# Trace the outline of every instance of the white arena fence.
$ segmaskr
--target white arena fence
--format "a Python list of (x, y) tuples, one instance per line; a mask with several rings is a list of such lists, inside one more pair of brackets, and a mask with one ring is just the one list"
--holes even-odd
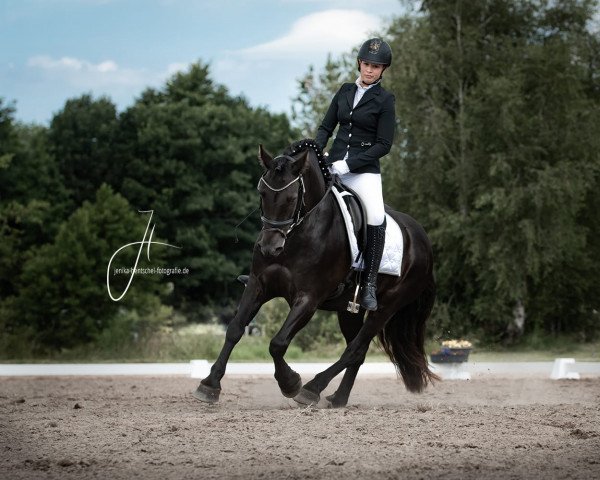
[[(188, 363), (172, 363), (80, 364), (0, 364), (0, 377), (31, 376), (145, 376), (176, 375), (190, 376), (194, 378), (205, 378), (209, 373), (211, 364), (206, 360), (192, 360)], [(582, 377), (600, 377), (600, 362), (577, 362), (572, 358), (559, 358), (552, 362), (514, 362), (492, 363), (471, 362), (456, 364), (429, 364), (432, 370), (446, 380), (466, 380), (493, 376), (506, 377), (533, 377), (557, 379), (578, 379)], [(254, 363), (232, 362), (227, 365), (227, 375), (273, 375), (274, 367), (272, 363)], [(396, 376), (394, 366), (389, 362), (367, 362), (362, 365), (358, 376), (375, 375)], [(289, 365), (301, 375), (314, 375), (326, 369), (331, 363), (312, 363), (296, 362)]]

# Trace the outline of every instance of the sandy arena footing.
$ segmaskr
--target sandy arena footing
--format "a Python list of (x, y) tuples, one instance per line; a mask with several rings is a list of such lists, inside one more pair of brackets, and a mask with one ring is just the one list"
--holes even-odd
[[(479, 378), (475, 381), (442, 381), (419, 395), (407, 393), (400, 381), (388, 377), (367, 376), (358, 379), (346, 409), (327, 409), (324, 400), (316, 407), (299, 407), (291, 400), (282, 397), (272, 376), (225, 376), (220, 404), (213, 406), (198, 402), (190, 395), (199, 381), (185, 377), (0, 377), (0, 478), (15, 479), (53, 478), (176, 479), (280, 478), (295, 479), (393, 479), (565, 478), (580, 479), (600, 478), (600, 379), (595, 377), (576, 381), (535, 378)], [(337, 378), (323, 396), (334, 392)]]

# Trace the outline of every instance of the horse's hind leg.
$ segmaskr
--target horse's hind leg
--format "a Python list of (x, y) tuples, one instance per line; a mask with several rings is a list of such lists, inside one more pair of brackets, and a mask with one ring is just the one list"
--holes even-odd
[(354, 339), (349, 344), (338, 361), (322, 372), (318, 374), (302, 388), (298, 395), (294, 398), (298, 403), (309, 404), (317, 404), (320, 398), (320, 394), (337, 375), (343, 370), (352, 366), (359, 367), (363, 362), (369, 347), (370, 342), (374, 337), (384, 326), (386, 322), (391, 316), (389, 309), (384, 310), (380, 308), (376, 311), (370, 312), (365, 322)]
[(217, 359), (211, 368), (210, 374), (206, 378), (202, 380), (196, 391), (193, 393), (194, 397), (201, 401), (208, 403), (215, 403), (218, 401), (221, 389), (220, 382), (225, 373), (226, 365), (233, 349), (243, 336), (245, 328), (250, 322), (256, 314), (264, 302), (262, 290), (254, 277), (250, 277), (250, 280), (245, 290), (235, 316), (228, 325), (225, 342)]
[[(355, 380), (361, 364), (347, 367), (342, 380), (335, 393), (326, 397), (332, 407), (338, 408), (346, 406), (350, 393), (355, 381)], [(337, 311), (340, 328), (348, 345), (356, 336), (360, 330), (363, 324), (364, 310), (361, 309), (360, 313), (356, 314), (345, 311)]]
[(282, 327), (270, 342), (269, 351), (273, 359), (275, 367), (275, 377), (283, 395), (289, 398), (293, 397), (299, 392), (302, 387), (302, 383), (300, 375), (291, 368), (284, 359), (284, 356), (290, 343), (298, 331), (302, 329), (312, 317), (316, 310), (316, 303), (307, 296), (301, 296), (295, 300), (289, 313)]

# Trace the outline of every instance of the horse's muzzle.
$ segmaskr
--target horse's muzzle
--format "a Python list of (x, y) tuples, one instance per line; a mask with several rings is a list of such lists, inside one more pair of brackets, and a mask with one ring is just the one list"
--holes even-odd
[(279, 255), (283, 252), (286, 238), (284, 234), (279, 230), (263, 230), (258, 241), (258, 245), (260, 249), (263, 256), (268, 256), (275, 257)]

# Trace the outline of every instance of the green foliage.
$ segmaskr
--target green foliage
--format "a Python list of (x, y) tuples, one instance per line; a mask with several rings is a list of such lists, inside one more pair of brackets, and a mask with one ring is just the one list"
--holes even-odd
[(317, 77), (313, 65), (310, 66), (308, 71), (301, 79), (297, 80), (299, 93), (293, 100), (292, 111), (292, 119), (302, 133), (302, 137), (313, 137), (328, 108), (332, 98), (343, 82), (354, 82), (356, 75), (356, 54), (341, 55), (339, 59), (333, 59), (330, 54), (322, 71)]
[(295, 138), (284, 115), (272, 115), (261, 109), (251, 109), (244, 99), (229, 96), (225, 88), (212, 83), (206, 66), (194, 64), (187, 73), (178, 73), (169, 81), (163, 91), (148, 90), (137, 103), (121, 116), (121, 156), (117, 158), (117, 169), (122, 172), (121, 181), (117, 188), (133, 205), (141, 209), (156, 210), (157, 232), (171, 243), (180, 246), (181, 250), (168, 252), (171, 264), (190, 268), (191, 273), (177, 281), (170, 302), (192, 318), (197, 318), (197, 311), (206, 303), (228, 303), (237, 295), (237, 289), (230, 289), (239, 273), (249, 268), (252, 249), (259, 227), (255, 217), (247, 221), (236, 231), (235, 227), (257, 204), (255, 188), (260, 172), (257, 160), (258, 142), (276, 151), (281, 149)]
[[(239, 292), (233, 281), (239, 273), (248, 270), (259, 225), (255, 216), (236, 229), (236, 225), (258, 204), (255, 188), (261, 171), (256, 158), (259, 143), (276, 152), (298, 137), (284, 115), (273, 115), (263, 109), (252, 109), (243, 98), (230, 96), (225, 88), (212, 82), (207, 66), (197, 63), (188, 72), (175, 74), (161, 90), (146, 89), (133, 106), (119, 115), (109, 98), (93, 99), (89, 94), (67, 101), (63, 109), (54, 116), (49, 128), (15, 124), (13, 105), (0, 102), (0, 326), (6, 333), (1, 346), (3, 352), (74, 350), (82, 348), (117, 348), (120, 341), (126, 346), (132, 328), (138, 337), (168, 319), (152, 312), (162, 311), (161, 301), (169, 304), (178, 315), (182, 311), (189, 320), (208, 318), (214, 310), (232, 304)], [(127, 243), (142, 240), (148, 218), (135, 210), (154, 210), (154, 242), (160, 238), (179, 249), (152, 246), (152, 260), (142, 260), (138, 267), (178, 267), (190, 269), (190, 274), (173, 277), (137, 274), (124, 300), (114, 304), (106, 292), (106, 266), (114, 250)], [(132, 267), (137, 250), (131, 248), (120, 256), (113, 267)], [(110, 272), (113, 291), (122, 292), (129, 278)]]
[(84, 348), (91, 351), (96, 355), (102, 352), (108, 352), (112, 355), (123, 356), (129, 355), (140, 356), (144, 355), (141, 349), (150, 339), (164, 331), (164, 327), (174, 322), (175, 315), (171, 307), (160, 305), (157, 297), (148, 297), (143, 300), (147, 303), (142, 310), (135, 309), (119, 308), (115, 314), (109, 318), (106, 327), (96, 334), (93, 343), (87, 344)]
[[(98, 191), (95, 204), (85, 202), (60, 228), (53, 243), (35, 248), (25, 263), (17, 283), (15, 295), (2, 304), (11, 307), (4, 321), (9, 331), (22, 332), (29, 337), (35, 350), (68, 348), (93, 341), (107, 329), (119, 312), (135, 309), (139, 315), (147, 315), (160, 307), (158, 297), (162, 290), (152, 275), (142, 275), (135, 278), (136, 282), (121, 303), (113, 302), (107, 294), (106, 276), (108, 262), (115, 250), (131, 241), (142, 237), (145, 221), (132, 212), (126, 200), (103, 185)], [(131, 255), (124, 261), (127, 266), (134, 265)]]
[[(17, 146), (17, 138), (14, 123), (14, 115), (15, 109), (13, 104), (5, 105), (4, 99), (0, 96), (0, 172), (4, 173), (3, 171), (7, 169), (13, 159)], [(0, 199), (4, 198), (3, 190), (0, 190)]]
[[(599, 330), (593, 311), (598, 311), (600, 246), (598, 242), (600, 194), (600, 138), (596, 132), (600, 119), (600, 39), (591, 22), (599, 2), (592, 0), (547, 1), (491, 0), (468, 2), (460, 0), (429, 0), (422, 2), (405, 1), (409, 13), (393, 20), (384, 37), (393, 45), (394, 63), (385, 73), (384, 86), (395, 93), (398, 129), (392, 152), (382, 162), (386, 203), (412, 215), (426, 227), (434, 245), (438, 286), (438, 302), (433, 313), (434, 334), (448, 337), (466, 335), (509, 342), (526, 332), (578, 332), (585, 338), (593, 338)], [(335, 61), (329, 58), (318, 80), (312, 67), (300, 82), (293, 118), (306, 134), (315, 130), (340, 82), (352, 79), (354, 55), (348, 54)]]
[(63, 109), (53, 117), (48, 133), (49, 141), (49, 150), (55, 158), (67, 189), (75, 205), (79, 205), (85, 200), (93, 200), (96, 191), (102, 183), (115, 184), (117, 173), (114, 168), (115, 143), (116, 133), (119, 125), (115, 105), (106, 97), (94, 101), (90, 95), (84, 95), (79, 98), (68, 100)]
[(592, 209), (597, 215), (600, 160), (600, 138), (595, 132), (600, 119), (599, 38), (588, 29), (597, 1), (538, 2), (499, 0), (472, 2), (433, 0), (424, 2), (420, 15), (398, 18), (389, 29), (393, 50), (397, 52), (389, 86), (395, 93), (399, 127), (398, 143), (385, 163), (386, 200), (424, 223), (434, 244), (439, 287), (438, 306), (435, 312), (438, 325), (445, 332), (478, 332), (490, 338), (510, 338), (523, 332), (517, 321), (520, 306), (525, 309), (525, 331), (540, 329), (550, 332), (581, 331), (589, 338), (595, 330), (592, 311), (598, 308), (598, 272), (592, 267), (598, 256), (598, 220), (590, 218)]
[(32, 254), (34, 247), (51, 241), (57, 233), (58, 227), (69, 209), (66, 192), (55, 162), (52, 156), (48, 154), (47, 134), (44, 128), (36, 126), (24, 126), (15, 123), (13, 117), (14, 111), (12, 107), (0, 108), (0, 155), (4, 161), (0, 162), (0, 299), (14, 295), (16, 291), (16, 280), (21, 273), (23, 265)]
[[(313, 351), (318, 351), (321, 353), (326, 353), (337, 346), (346, 346), (338, 324), (337, 315), (329, 312), (318, 311), (315, 315), (293, 340), (292, 345), (298, 347), (304, 352)], [(290, 310), (290, 308), (285, 300), (279, 298), (270, 301), (263, 306), (256, 316), (256, 323), (261, 329), (264, 335), (268, 338), (274, 337), (283, 324)]]
[[(47, 128), (15, 123), (13, 104), (0, 100), (0, 332), (0, 357), (10, 358), (44, 354), (57, 359), (90, 355), (100, 358), (214, 358), (222, 344), (222, 336), (210, 333), (178, 335), (187, 320), (205, 320), (232, 306), (240, 291), (232, 279), (249, 268), (259, 222), (252, 216), (236, 230), (235, 226), (258, 205), (255, 186), (261, 172), (255, 157), (259, 142), (275, 152), (302, 136), (312, 136), (340, 83), (355, 79), (355, 54), (350, 53), (337, 59), (329, 58), (321, 75), (312, 68), (299, 82), (299, 93), (294, 102), (293, 129), (286, 117), (255, 108), (211, 80), (208, 67), (200, 62), (173, 76), (161, 89), (147, 89), (130, 108), (119, 114), (110, 99), (85, 96), (69, 100)], [(600, 290), (600, 135), (600, 37), (591, 26), (596, 0), (481, 0), (431, 0), (408, 3), (420, 8), (394, 20), (384, 35), (394, 49), (394, 64), (385, 74), (384, 85), (396, 95), (398, 130), (392, 152), (382, 161), (386, 201), (424, 224), (434, 244), (438, 293), (433, 322), (435, 336), (479, 336), (484, 342), (511, 341), (524, 332), (539, 345), (566, 332), (579, 340), (597, 336)], [(151, 260), (143, 259), (138, 266), (190, 267), (190, 274), (175, 278), (137, 274), (123, 302), (112, 302), (106, 292), (106, 265), (113, 252), (124, 244), (141, 240), (149, 217), (135, 210), (154, 210), (155, 236), (182, 249), (153, 246)], [(318, 313), (290, 347), (289, 359), (304, 353), (338, 354), (344, 344), (334, 315)], [(290, 308), (283, 301), (272, 301), (256, 317), (267, 335), (258, 339), (244, 338), (232, 358), (268, 358), (268, 340), (279, 329)], [(119, 257), (115, 266), (132, 267), (137, 252), (132, 248)], [(120, 293), (128, 278), (111, 272), (111, 286)]]

